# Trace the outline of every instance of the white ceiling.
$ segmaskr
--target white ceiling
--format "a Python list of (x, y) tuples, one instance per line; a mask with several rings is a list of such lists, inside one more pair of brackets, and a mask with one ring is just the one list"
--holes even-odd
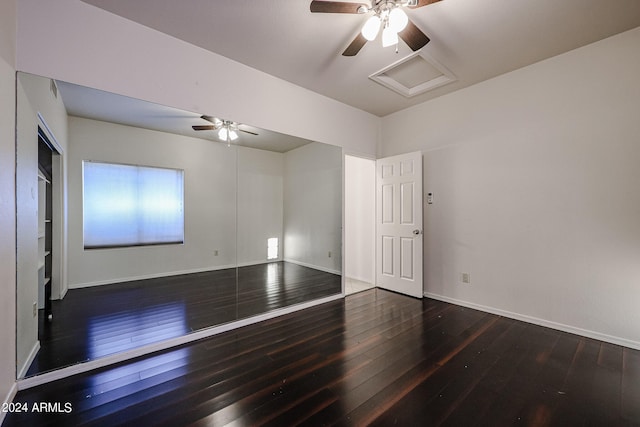
[(341, 53), (359, 31), (367, 17), (360, 15), (310, 13), (310, 0), (82, 0), (96, 6), (316, 92), (377, 115), (383, 116), (442, 95), (636, 27), (640, 25), (640, 0), (446, 0), (406, 12), (416, 25), (432, 39), (423, 50), (453, 73), (457, 81), (409, 99), (370, 80), (368, 76), (413, 53), (404, 43), (400, 41), (398, 54), (393, 47), (382, 48), (379, 40), (367, 43), (356, 57), (342, 57)]
[[(81, 86), (64, 82), (56, 81), (57, 85), (67, 111), (69, 115), (165, 132), (214, 141), (222, 143), (217, 136), (217, 132), (211, 131), (193, 131), (191, 125), (207, 125), (211, 123), (200, 118), (201, 114), (178, 109)], [(307, 144), (312, 141), (254, 127), (242, 123), (238, 128), (257, 133), (256, 136), (239, 131), (239, 138), (232, 144), (282, 153)]]

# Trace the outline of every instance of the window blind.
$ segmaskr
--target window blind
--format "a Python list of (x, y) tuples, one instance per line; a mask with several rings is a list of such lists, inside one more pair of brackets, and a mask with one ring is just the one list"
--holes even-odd
[(83, 232), (85, 249), (180, 243), (184, 243), (184, 171), (175, 169), (83, 161)]

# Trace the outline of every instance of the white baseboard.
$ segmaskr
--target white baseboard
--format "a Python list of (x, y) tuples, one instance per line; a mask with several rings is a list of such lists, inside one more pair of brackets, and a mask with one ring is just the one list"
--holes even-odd
[[(14, 382), (7, 395), (2, 402), (3, 404), (7, 404), (13, 402), (18, 390), (17, 384), (18, 383)], [(7, 412), (1, 411), (0, 412), (0, 424), (1, 426), (3, 422)]]
[(279, 262), (283, 260), (279, 259), (274, 259), (272, 260), (266, 260), (252, 261), (242, 262), (237, 264), (238, 267), (245, 267), (258, 265), (274, 263), (275, 262)]
[(249, 266), (283, 261), (307, 267), (326, 272), (341, 275), (340, 271), (333, 270), (318, 266), (304, 263), (292, 260), (284, 260), (278, 259), (278, 260), (246, 262), (242, 263), (218, 266), (213, 266), (201, 268), (161, 273), (156, 273), (145, 275), (127, 277), (115, 278), (83, 283), (70, 284), (65, 291), (65, 295), (68, 289), (80, 289), (89, 287), (107, 285), (126, 282), (174, 276), (188, 274), (198, 273), (221, 270), (231, 268)]
[(40, 343), (41, 342), (37, 341), (36, 342), (32, 348), (27, 358), (23, 364), (20, 368), (18, 372), (18, 377), (20, 378), (24, 376), (28, 370), (40, 349)]
[(375, 286), (374, 284), (374, 280), (369, 280), (362, 278), (354, 276), (346, 276), (345, 274), (345, 278), (348, 279), (373, 285)]
[(317, 270), (329, 273), (338, 275), (342, 275), (342, 272), (337, 270), (330, 269), (325, 267), (314, 265), (302, 262), (295, 260), (288, 259), (284, 259), (285, 262), (287, 262), (305, 267), (311, 268)]
[(529, 323), (586, 337), (633, 349), (640, 350), (640, 342), (635, 341), (594, 331), (584, 329), (539, 318), (496, 308), (473, 303), (432, 293), (426, 291), (423, 296), (430, 298), (453, 304), (478, 310)]
[(342, 293), (303, 303), (286, 307), (248, 318), (225, 324), (204, 329), (182, 336), (173, 338), (160, 342), (82, 363), (73, 365), (31, 377), (17, 380), (17, 390), (23, 390), (75, 375), (122, 362), (131, 359), (171, 348), (213, 336), (218, 334), (249, 325), (322, 304), (344, 298), (344, 294)]
[(169, 272), (156, 273), (145, 275), (108, 279), (99, 281), (71, 284), (67, 287), (70, 289), (79, 289), (89, 287), (113, 284), (133, 281), (150, 279), (187, 274), (199, 273), (219, 270), (231, 268), (236, 268), (235, 264), (231, 265), (213, 266), (201, 268)]

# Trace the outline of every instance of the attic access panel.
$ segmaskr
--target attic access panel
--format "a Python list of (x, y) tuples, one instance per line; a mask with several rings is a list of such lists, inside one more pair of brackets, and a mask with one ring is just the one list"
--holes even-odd
[(370, 79), (408, 98), (415, 96), (457, 80), (455, 75), (426, 52), (418, 51), (370, 75)]

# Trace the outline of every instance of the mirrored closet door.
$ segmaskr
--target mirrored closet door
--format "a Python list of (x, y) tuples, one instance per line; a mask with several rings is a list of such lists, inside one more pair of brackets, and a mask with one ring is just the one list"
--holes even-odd
[[(19, 379), (141, 348), (149, 348), (224, 324), (342, 294), (342, 149), (211, 116), (175, 109), (21, 72), (17, 79), (17, 222), (18, 236), (17, 287), (17, 369)], [(38, 135), (48, 142), (49, 172), (39, 159)]]

